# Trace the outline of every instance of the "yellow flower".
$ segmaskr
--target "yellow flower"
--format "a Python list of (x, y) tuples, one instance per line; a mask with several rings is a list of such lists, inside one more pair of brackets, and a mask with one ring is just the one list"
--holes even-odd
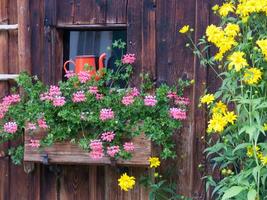
[(207, 103), (205, 104), (209, 104), (212, 103), (215, 99), (214, 95), (212, 94), (207, 94), (203, 96), (200, 100), (201, 103), (203, 104)]
[(267, 59), (267, 39), (263, 39), (265, 40), (259, 40), (256, 42), (257, 44), (260, 48), (265, 57), (266, 61)]
[(266, 166), (267, 164), (267, 156), (262, 156), (260, 159), (262, 163), (262, 164)]
[(228, 66), (229, 70), (230, 70), (234, 67), (237, 72), (241, 70), (243, 68), (248, 65), (248, 64), (245, 58), (244, 59), (245, 53), (243, 52), (238, 51), (236, 52), (235, 52), (231, 55), (228, 57), (228, 61), (230, 61), (229, 65)]
[[(247, 147), (247, 153), (246, 153), (248, 157), (253, 157), (254, 155), (254, 146), (251, 146)], [(255, 148), (256, 154), (258, 157), (262, 157), (258, 155), (261, 153), (259, 151), (260, 149), (257, 145)]]
[(264, 131), (267, 131), (267, 123), (264, 123), (263, 126)]
[(230, 23), (228, 23), (224, 30), (226, 35), (232, 37), (233, 37), (237, 36), (240, 31), (240, 27), (238, 25)]
[(219, 8), (219, 12), (220, 16), (225, 17), (230, 13), (228, 12), (234, 12), (234, 5), (231, 3), (225, 3)]
[(159, 173), (155, 172), (157, 173), (154, 173), (154, 177), (159, 177)]
[(150, 157), (149, 160), (150, 164), (150, 168), (154, 168), (152, 167), (157, 168), (159, 165), (160, 167), (160, 162), (158, 157)]
[(233, 122), (237, 119), (237, 115), (234, 114), (234, 112), (227, 112), (224, 117), (227, 122), (233, 124), (235, 123)]
[(219, 48), (219, 51), (214, 58), (219, 61), (223, 59), (224, 54), (234, 46), (238, 43), (235, 40), (235, 36), (239, 33), (240, 29), (237, 25), (229, 23), (224, 30), (220, 27), (218, 27), (212, 24), (211, 25), (207, 27), (206, 32), (207, 40), (212, 43), (216, 45), (215, 46)]
[(256, 84), (260, 81), (262, 77), (262, 73), (260, 69), (254, 68), (250, 68), (251, 69), (247, 69), (245, 72), (244, 77), (244, 82), (250, 85), (255, 84)]
[(221, 101), (219, 101), (219, 103), (218, 101), (212, 109), (212, 113), (219, 113), (223, 114), (226, 113), (227, 109), (227, 106)]
[(212, 8), (212, 10), (215, 11), (219, 10), (219, 8), (220, 8), (218, 4), (214, 5)]
[(211, 119), (210, 119), (208, 123), (208, 127), (207, 132), (210, 133), (214, 131), (215, 132), (221, 133), (224, 129), (227, 124), (227, 121), (225, 120), (223, 115), (221, 114), (216, 113), (214, 114), (213, 114)]
[(184, 34), (188, 32), (190, 28), (189, 25), (186, 25), (182, 27), (179, 31), (180, 33)]
[(124, 175), (120, 175), (122, 176), (118, 179), (119, 185), (120, 186), (122, 190), (127, 191), (130, 189), (133, 189), (133, 187), (135, 184), (135, 178), (132, 176), (128, 176), (127, 173), (122, 174)]

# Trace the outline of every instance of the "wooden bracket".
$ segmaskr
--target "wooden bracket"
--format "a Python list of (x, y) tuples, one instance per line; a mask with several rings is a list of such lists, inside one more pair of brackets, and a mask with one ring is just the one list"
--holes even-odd
[(34, 163), (32, 162), (24, 162), (23, 164), (24, 172), (28, 174), (34, 171), (35, 167)]
[(11, 25), (5, 24), (0, 24), (0, 31), (14, 30), (18, 30), (18, 24), (9, 24)]

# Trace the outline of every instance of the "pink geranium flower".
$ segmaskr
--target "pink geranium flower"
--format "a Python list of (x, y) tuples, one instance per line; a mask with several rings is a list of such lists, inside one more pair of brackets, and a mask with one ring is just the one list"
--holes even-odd
[(51, 97), (60, 96), (61, 94), (60, 88), (57, 86), (51, 85), (49, 89), (49, 96)]
[(140, 94), (139, 90), (135, 87), (133, 88), (132, 89), (129, 95), (134, 96), (132, 97), (136, 97), (140, 95)]
[(44, 118), (39, 118), (37, 121), (39, 127), (45, 129), (49, 128), (48, 127), (48, 126)]
[(190, 99), (186, 97), (180, 97), (178, 95), (175, 99), (175, 103), (181, 105), (189, 105), (190, 103)]
[(3, 103), (0, 103), (0, 119), (4, 118), (5, 115), (8, 110), (9, 106)]
[(35, 140), (31, 139), (29, 145), (30, 147), (35, 148), (39, 148), (40, 146), (40, 140)]
[(120, 148), (119, 146), (110, 146), (112, 147), (107, 147), (107, 153), (110, 157), (114, 157), (118, 152), (119, 154)]
[(72, 99), (72, 101), (76, 103), (81, 102), (82, 102), (86, 101), (86, 97), (83, 91), (79, 91), (75, 93), (74, 92)]
[(66, 97), (58, 96), (56, 97), (54, 97), (53, 100), (53, 105), (56, 107), (60, 107), (64, 105), (66, 103), (65, 98)]
[(122, 100), (122, 104), (126, 105), (127, 106), (133, 103), (134, 101), (134, 97), (129, 95), (130, 96), (124, 96)]
[(98, 100), (102, 100), (104, 97), (104, 95), (99, 93), (96, 94), (96, 99)]
[(102, 133), (101, 138), (103, 141), (106, 141), (110, 142), (114, 139), (115, 135), (113, 131), (110, 131)]
[(157, 102), (156, 97), (154, 96), (145, 96), (144, 103), (146, 106), (155, 106)]
[(91, 76), (88, 71), (82, 71), (78, 73), (78, 78), (81, 83), (85, 83), (90, 80)]
[(104, 154), (103, 151), (91, 151), (89, 154), (90, 157), (95, 160), (99, 160), (99, 159), (103, 158)]
[(4, 124), (4, 131), (7, 133), (11, 133), (12, 134), (16, 132), (18, 128), (17, 123), (15, 122), (8, 122)]
[(96, 159), (101, 159), (104, 155), (103, 150), (103, 146), (101, 141), (99, 140), (92, 140), (89, 145), (91, 150), (90, 155), (91, 158)]
[(7, 105), (5, 106), (10, 106), (12, 104), (19, 103), (21, 100), (20, 96), (17, 94), (12, 94), (14, 95), (9, 95), (3, 98), (3, 100), (2, 104)]
[(125, 64), (133, 64), (135, 62), (136, 58), (135, 59), (135, 54), (127, 54), (123, 56), (122, 59), (122, 63)]
[(70, 78), (75, 76), (76, 75), (74, 71), (73, 70), (69, 70), (67, 71), (66, 72), (65, 77), (69, 79)]
[(92, 94), (97, 94), (99, 91), (97, 86), (90, 86), (88, 92)]
[(134, 144), (131, 142), (125, 142), (123, 146), (123, 147), (126, 152), (130, 152), (134, 151)]
[(108, 108), (110, 109), (101, 109), (100, 114), (100, 119), (103, 121), (105, 121), (109, 119), (113, 119), (114, 117), (114, 111), (113, 113), (112, 109)]
[(186, 113), (184, 110), (177, 108), (171, 108), (169, 111), (170, 118), (171, 117), (175, 119), (182, 120), (183, 120), (187, 118)]

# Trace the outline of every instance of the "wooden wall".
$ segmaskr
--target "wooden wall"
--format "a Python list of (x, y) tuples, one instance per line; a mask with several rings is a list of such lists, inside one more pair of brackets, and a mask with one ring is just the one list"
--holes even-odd
[[(205, 88), (207, 81), (212, 85), (213, 79), (207, 76), (208, 72), (199, 66), (199, 61), (193, 56), (191, 51), (185, 48), (186, 39), (178, 33), (178, 29), (186, 23), (195, 29), (195, 39), (204, 33), (204, 28), (210, 20), (209, 5), (210, 0), (56, 0), (29, 0), (31, 37), (29, 41), (31, 48), (31, 70), (33, 75), (37, 75), (49, 85), (61, 79), (64, 47), (62, 45), (63, 33), (64, 29), (73, 29), (81, 26), (88, 29), (120, 27), (127, 27), (127, 34), (128, 52), (137, 54), (137, 61), (134, 68), (137, 75), (142, 71), (150, 72), (158, 85), (165, 82), (172, 85), (178, 78), (187, 78), (195, 80), (195, 85), (186, 91), (186, 95), (190, 98), (192, 102), (189, 112), (189, 117), (182, 132), (176, 134), (175, 138), (177, 145), (177, 170), (176, 181), (178, 185), (178, 192), (198, 200), (207, 199), (202, 178), (204, 172), (198, 169), (200, 164), (205, 165), (205, 161), (202, 152), (205, 146), (202, 138), (205, 134), (205, 112), (198, 108), (198, 101)], [(18, 167), (11, 164), (10, 159), (3, 155), (0, 159), (0, 200), (63, 200), (74, 199), (81, 200), (85, 199), (96, 200), (148, 200), (148, 191), (138, 185), (131, 192), (125, 193), (118, 188), (116, 180), (123, 169), (112, 167), (72, 166), (55, 166), (36, 165), (34, 172), (28, 174), (24, 173), (23, 166)], [(8, 32), (0, 32), (0, 73), (16, 73), (23, 69), (23, 66), (18, 66), (18, 50), (17, 30)], [(0, 23), (8, 24), (17, 23), (17, 7), (16, 0), (0, 0)], [(7, 95), (10, 83), (0, 82), (0, 96)], [(132, 168), (128, 171), (135, 176), (139, 176), (146, 169)], [(137, 85), (141, 81), (139, 77), (135, 76), (133, 83)]]

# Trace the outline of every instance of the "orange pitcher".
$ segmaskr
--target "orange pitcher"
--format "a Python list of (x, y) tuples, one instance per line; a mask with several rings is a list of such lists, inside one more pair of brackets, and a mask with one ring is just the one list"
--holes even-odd
[[(106, 54), (104, 52), (99, 58), (97, 61), (98, 56), (97, 58), (95, 55), (86, 55), (76, 56), (75, 61), (75, 63), (73, 60), (69, 60), (64, 63), (64, 68), (65, 72), (67, 72), (67, 68), (66, 67), (68, 63), (72, 63), (75, 67), (75, 73), (79, 73), (81, 71), (89, 71), (90, 75), (95, 77), (96, 80), (98, 80), (101, 78), (96, 74), (101, 74), (102, 69), (106, 66), (105, 65), (104, 63), (106, 58)], [(97, 68), (97, 63), (98, 65), (98, 71)], [(86, 68), (87, 67), (89, 68)]]

